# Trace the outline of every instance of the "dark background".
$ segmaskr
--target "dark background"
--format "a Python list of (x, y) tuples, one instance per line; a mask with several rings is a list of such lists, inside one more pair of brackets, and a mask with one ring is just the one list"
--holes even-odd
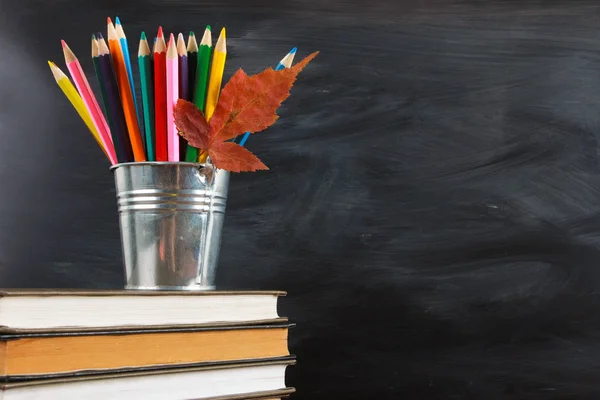
[(206, 24), (229, 30), (226, 80), (240, 66), (251, 74), (273, 65), (293, 46), (298, 46), (297, 60), (318, 49), (322, 52), (301, 74), (274, 127), (251, 138), (247, 145), (272, 171), (236, 175), (232, 178), (218, 280), (220, 288), (287, 290), (279, 311), (298, 325), (290, 333), (290, 350), (299, 357), (297, 366), (288, 369), (288, 384), (297, 387), (296, 399), (600, 399), (600, 181), (598, 133), (600, 129), (600, 10), (594, 1), (401, 1), (397, 0), (191, 1), (0, 1), (0, 39), (0, 178), (3, 186), (0, 199), (0, 287), (120, 288), (124, 284), (114, 186), (108, 162), (54, 81), (45, 61), (52, 60), (66, 71), (59, 40), (64, 38), (81, 60), (94, 89), (98, 89), (89, 55), (91, 33), (106, 30), (106, 16), (120, 16), (134, 55), (141, 30), (153, 36), (161, 23), (167, 33), (192, 30), (200, 37)]

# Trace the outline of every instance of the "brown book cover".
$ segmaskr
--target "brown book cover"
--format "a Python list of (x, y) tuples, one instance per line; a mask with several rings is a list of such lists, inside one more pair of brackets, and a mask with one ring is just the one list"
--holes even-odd
[(230, 396), (224, 396), (201, 399), (204, 400), (279, 400), (283, 398), (287, 398), (296, 391), (294, 387), (290, 387), (281, 390), (264, 392), (260, 392), (249, 394), (238, 395)]
[(194, 327), (176, 327), (157, 329), (90, 332), (23, 332), (0, 335), (0, 378), (6, 381), (23, 380), (44, 377), (54, 377), (78, 375), (89, 375), (101, 373), (174, 368), (185, 366), (214, 365), (268, 359), (284, 358), (290, 356), (288, 348), (288, 331), (294, 324), (273, 324), (269, 325)]
[[(63, 327), (23, 329), (4, 326), (0, 326), (0, 337), (7, 335), (19, 335), (36, 333), (52, 335), (61, 334), (79, 335), (88, 334), (102, 334), (132, 332), (140, 332), (138, 333), (161, 331), (174, 329), (172, 325), (159, 324), (155, 325), (124, 325), (96, 327)], [(235, 322), (213, 322), (201, 324), (178, 324), (176, 329), (185, 329), (216, 328), (220, 327), (230, 329), (237, 327), (241, 328), (257, 326), (270, 326), (271, 324), (286, 323), (290, 320), (286, 317), (273, 318), (275, 319), (258, 320)]]
[(297, 364), (294, 356), (278, 359), (254, 361), (243, 363), (219, 364), (214, 364), (195, 366), (189, 366), (181, 368), (161, 369), (143, 370), (145, 369), (135, 368), (126, 372), (120, 372), (96, 374), (79, 376), (59, 377), (43, 377), (36, 379), (29, 379), (11, 382), (0, 382), (0, 389), (5, 390), (13, 388), (35, 386), (50, 384), (89, 381), (123, 378), (141, 376), (155, 376), (169, 374), (175, 374), (185, 372), (218, 370), (231, 369), (243, 367), (247, 367), (273, 365), (282, 365), (289, 366)]

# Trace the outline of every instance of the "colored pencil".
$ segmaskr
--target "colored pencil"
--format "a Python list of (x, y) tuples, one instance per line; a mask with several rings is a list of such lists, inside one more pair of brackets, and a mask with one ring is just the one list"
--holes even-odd
[(156, 161), (168, 161), (167, 140), (167, 120), (166, 115), (167, 103), (166, 80), (166, 45), (163, 32), (162, 27), (159, 27), (157, 39), (155, 46), (153, 61), (154, 63), (154, 77), (155, 121), (155, 151)]
[[(290, 68), (292, 64), (297, 50), (295, 46), (278, 64), (275, 69), (276, 71), (281, 70), (285, 68)], [(249, 137), (251, 133), (252, 132), (246, 132), (240, 140), (239, 143), (240, 146), (244, 146)]]
[(184, 99), (190, 101), (189, 93), (189, 89), (188, 80), (189, 76), (188, 65), (188, 55), (186, 45), (182, 34), (180, 32), (177, 39), (177, 45), (176, 45), (178, 57), (179, 89), (179, 98)]
[[(132, 71), (128, 42), (121, 23), (119, 17), (116, 17), (115, 24), (115, 28), (119, 39), (120, 45), (122, 51), (125, 64), (127, 71), (128, 78), (136, 112), (136, 116), (138, 120), (138, 124), (141, 126), (142, 122), (141, 121), (137, 99)], [(143, 140), (143, 134), (142, 137)]]
[(140, 78), (142, 98), (145, 138), (146, 153), (149, 161), (155, 161), (154, 140), (154, 104), (153, 79), (151, 65), (151, 54), (145, 33), (142, 31), (138, 51), (138, 63)]
[(190, 32), (189, 34), (187, 46), (188, 68), (188, 100), (193, 102), (193, 97), (195, 82), (196, 73), (198, 58), (198, 45), (195, 36), (194, 32)]
[[(105, 115), (108, 121), (108, 125), (112, 131), (112, 127), (111, 118), (108, 113), (108, 109), (107, 96), (105, 91), (105, 87), (101, 83), (101, 76), (98, 55), (98, 42), (95, 35), (92, 35), (92, 49), (91, 51), (92, 55), (92, 59), (97, 79), (100, 85), (101, 97), (103, 102)], [(118, 151), (117, 153), (117, 159), (118, 157)]]
[(175, 162), (179, 161), (179, 137), (174, 118), (174, 108), (177, 102), (179, 95), (179, 71), (177, 46), (173, 34), (171, 33), (167, 48), (166, 63), (166, 86), (167, 98), (166, 102), (167, 134), (168, 161)]
[(97, 47), (93, 48), (97, 53), (99, 71), (98, 78), (102, 93), (106, 97), (104, 100), (107, 107), (106, 111), (110, 122), (112, 140), (114, 145), (117, 157), (119, 162), (130, 162), (134, 161), (134, 155), (128, 135), (122, 104), (110, 54), (108, 47), (101, 33), (98, 33)]
[(48, 61), (52, 73), (56, 82), (73, 107), (81, 118), (106, 156), (110, 159), (97, 130), (94, 125), (89, 112), (86, 107), (83, 100), (67, 76), (52, 62)]
[[(189, 86), (188, 82), (189, 74), (189, 66), (188, 53), (183, 34), (179, 33), (177, 40), (178, 68), (178, 85), (179, 83), (178, 92), (178, 98), (190, 101)], [(179, 160), (185, 160), (185, 154), (187, 142), (181, 135), (178, 135), (179, 147)]]
[[(211, 65), (210, 74), (210, 78), (208, 84), (206, 96), (205, 115), (208, 122), (215, 110), (219, 98), (227, 53), (226, 48), (226, 32), (223, 27), (214, 49)], [(204, 152), (200, 154), (199, 161), (204, 163), (208, 154)]]
[(222, 80), (224, 71), (227, 52), (226, 47), (226, 33), (225, 28), (222, 28), (220, 35), (215, 46), (214, 52), (211, 64), (210, 77), (208, 84), (206, 96), (205, 114), (208, 121), (214, 112), (217, 104), (221, 88)]
[(193, 100), (197, 107), (203, 111), (205, 111), (206, 93), (207, 89), (211, 58), (212, 46), (212, 37), (211, 28), (209, 24), (206, 28), (202, 37), (198, 53), (198, 59), (196, 69), (195, 87)]
[(120, 45), (117, 32), (109, 17), (107, 22), (108, 32), (108, 42), (118, 84), (120, 90), (121, 98), (130, 140), (132, 147), (135, 161), (146, 161), (146, 157), (139, 127), (132, 93), (130, 87), (127, 74), (127, 70)]
[(289, 68), (292, 66), (295, 55), (296, 55), (297, 49), (295, 46), (278, 64), (275, 69), (276, 70), (281, 70), (285, 68)]
[[(196, 106), (203, 112), (205, 111), (206, 90), (211, 57), (212, 39), (210, 24), (205, 30), (199, 48), (196, 69), (196, 73), (194, 86), (193, 101)], [(189, 145), (187, 147), (185, 160), (189, 162), (197, 162), (199, 150)]]
[(62, 44), (66, 65), (89, 113), (96, 129), (99, 135), (103, 145), (106, 150), (110, 160), (113, 165), (117, 163), (117, 159), (110, 135), (110, 130), (97, 102), (93, 92), (77, 58), (63, 39)]

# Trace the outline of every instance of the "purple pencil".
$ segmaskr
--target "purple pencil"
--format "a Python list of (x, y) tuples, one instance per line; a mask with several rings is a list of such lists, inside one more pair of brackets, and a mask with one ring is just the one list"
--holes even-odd
[(100, 32), (96, 35), (98, 42), (98, 57), (100, 73), (102, 77), (100, 84), (104, 86), (108, 99), (107, 100), (108, 107), (107, 112), (110, 116), (110, 120), (113, 121), (114, 126), (111, 131), (113, 142), (119, 163), (134, 161), (134, 157), (132, 147), (129, 139), (127, 127), (120, 97), (119, 90), (114, 71), (109, 49)]
[[(179, 33), (177, 41), (178, 64), (179, 86), (179, 98), (190, 101), (189, 84), (188, 60), (187, 49), (183, 35)], [(180, 160), (185, 160), (185, 154), (187, 146), (187, 143), (183, 137), (179, 136)]]
[(177, 41), (178, 64), (179, 70), (179, 98), (184, 99), (190, 101), (188, 78), (189, 80), (188, 69), (188, 61), (187, 48), (184, 39), (183, 35), (179, 33)]

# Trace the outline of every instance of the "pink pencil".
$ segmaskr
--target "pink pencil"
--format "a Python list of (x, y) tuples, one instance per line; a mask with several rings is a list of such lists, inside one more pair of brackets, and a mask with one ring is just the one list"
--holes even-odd
[(167, 117), (167, 137), (168, 161), (175, 162), (180, 161), (179, 148), (179, 138), (174, 119), (174, 107), (178, 99), (178, 56), (176, 44), (173, 33), (171, 34), (168, 44), (166, 59), (166, 67), (167, 77), (166, 81), (167, 107), (166, 113)]
[(81, 96), (85, 105), (89, 112), (93, 123), (99, 134), (102, 143), (107, 152), (110, 162), (113, 165), (118, 163), (109, 127), (92, 90), (78, 60), (64, 40), (61, 40), (63, 51), (67, 67), (79, 93)]

